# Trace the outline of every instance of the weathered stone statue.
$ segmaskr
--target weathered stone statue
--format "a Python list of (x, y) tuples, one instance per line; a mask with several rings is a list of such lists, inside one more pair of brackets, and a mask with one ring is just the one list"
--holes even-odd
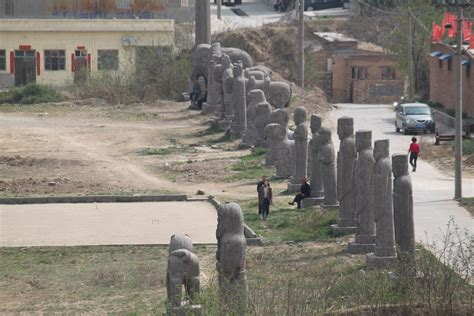
[[(173, 235), (170, 242), (166, 283), (167, 287), (168, 305), (168, 315), (187, 315), (191, 313), (194, 315), (201, 315), (201, 306), (197, 305), (192, 305), (194, 299), (200, 291), (200, 274), (199, 259), (193, 252), (193, 244), (191, 239), (186, 235)], [(183, 301), (182, 292), (184, 286), (186, 296), (190, 302)]]
[(238, 204), (234, 203), (224, 203), (218, 210), (218, 223), (216, 233), (218, 247), (216, 256), (217, 262), (217, 269), (219, 276), (219, 293), (221, 306), (223, 314), (227, 314), (244, 315), (247, 303), (248, 293), (245, 264), (246, 242), (244, 234), (244, 227), (242, 210)]
[(404, 154), (394, 154), (392, 157), (392, 168), (394, 177), (393, 188), (393, 208), (394, 214), (395, 240), (400, 252), (400, 258), (412, 263), (414, 269), (415, 236), (413, 212), (413, 196), (411, 178), (408, 172), (408, 157)]
[(271, 123), (266, 126), (264, 130), (265, 138), (269, 140), (270, 150), (272, 157), (272, 162), (276, 169), (276, 177), (290, 177), (293, 173), (293, 153), (294, 141), (287, 140), (286, 132), (286, 128), (279, 124)]
[(338, 207), (339, 203), (337, 197), (337, 181), (336, 168), (335, 161), (336, 163), (335, 151), (333, 143), (331, 137), (331, 133), (330, 129), (323, 127), (319, 129), (319, 135), (317, 141), (321, 142), (320, 148), (319, 158), (321, 162), (322, 168), (322, 176), (324, 191), (324, 200), (321, 206), (326, 207)]
[(207, 79), (208, 77), (208, 88), (207, 103), (203, 104), (203, 113), (213, 113), (220, 110), (221, 105), (222, 101), (222, 84), (220, 76), (221, 70), (222, 54), (221, 47), (219, 42), (212, 44), (209, 53), (209, 65)]
[(233, 72), (233, 65), (231, 64), (229, 56), (223, 53), (222, 60), (222, 80), (221, 78), (223, 93), (223, 101), (224, 117), (225, 125), (229, 124), (233, 120), (234, 114), (234, 110), (232, 104), (232, 94), (234, 77)]
[(265, 140), (264, 129), (265, 127), (269, 122), (271, 111), (271, 107), (269, 103), (267, 102), (262, 102), (256, 105), (256, 112), (255, 125), (257, 132), (257, 134), (255, 142), (255, 147), (259, 147), (264, 148), (268, 147), (268, 146)]
[[(288, 128), (289, 116), (287, 112), (285, 110), (281, 109), (277, 109), (277, 110), (271, 112), (269, 117), (268, 124), (274, 123), (283, 126), (287, 132), (285, 133), (288, 133)], [(274, 147), (270, 144), (272, 143), (268, 143), (269, 150), (267, 152), (265, 158), (265, 164), (268, 165), (272, 165), (274, 160), (273, 153), (273, 149)], [(272, 138), (265, 138), (270, 142), (271, 142)]]
[(295, 167), (293, 177), (288, 185), (288, 189), (289, 193), (299, 192), (301, 185), (301, 179), (306, 178), (307, 176), (308, 148), (308, 139), (309, 127), (307, 123), (307, 111), (305, 107), (299, 106), (294, 110), (294, 120), (296, 128), (293, 137), (295, 141), (294, 156)]
[(354, 135), (354, 122), (352, 117), (342, 117), (338, 119), (337, 131), (340, 141), (340, 145), (337, 160), (337, 175), (338, 199), (340, 204), (338, 221), (336, 225), (332, 225), (333, 233), (336, 236), (344, 234), (353, 233), (356, 231), (355, 201), (354, 174), (354, 166), (357, 156)]
[(243, 76), (243, 69), (242, 63), (236, 63), (233, 68), (234, 72), (234, 77), (232, 95), (232, 101), (231, 103), (234, 110), (234, 118), (231, 124), (231, 135), (242, 137), (243, 133), (247, 127), (247, 116), (246, 109), (247, 111), (246, 97), (245, 80)]
[(268, 101), (274, 108), (280, 109), (288, 107), (291, 102), (292, 94), (292, 90), (291, 85), (285, 82), (281, 81), (272, 81), (270, 76), (266, 76), (262, 81), (257, 78), (250, 78), (247, 86), (251, 89), (261, 89), (263, 90)]
[(247, 108), (247, 128), (244, 133), (241, 146), (246, 147), (254, 147), (257, 136), (257, 130), (255, 122), (257, 115), (257, 106), (259, 103), (266, 102), (265, 96), (262, 90), (255, 89), (248, 92), (248, 98), (249, 102)]
[(385, 267), (393, 264), (396, 257), (395, 245), (394, 224), (392, 193), (392, 169), (389, 154), (389, 139), (375, 141), (374, 146), (374, 157), (375, 161), (373, 177), (374, 189), (374, 216), (376, 232), (375, 245), (374, 253), (367, 254), (366, 261), (369, 268)]
[(358, 153), (358, 157), (356, 161), (354, 177), (355, 192), (355, 201), (357, 221), (357, 228), (355, 241), (349, 242), (348, 251), (353, 254), (360, 253), (369, 253), (374, 251), (375, 233), (374, 213), (373, 204), (373, 171), (375, 162), (372, 150), (372, 132), (366, 130), (356, 131), (356, 146)]
[(321, 117), (317, 115), (313, 114), (311, 117), (310, 129), (311, 127), (312, 138), (309, 144), (309, 149), (310, 155), (309, 161), (311, 165), (310, 170), (311, 198), (305, 198), (302, 202), (302, 206), (305, 207), (317, 204), (322, 202), (324, 198), (323, 182), (322, 177), (322, 165), (319, 157), (321, 148), (321, 142), (318, 140), (319, 136), (319, 131), (321, 127), (322, 121)]

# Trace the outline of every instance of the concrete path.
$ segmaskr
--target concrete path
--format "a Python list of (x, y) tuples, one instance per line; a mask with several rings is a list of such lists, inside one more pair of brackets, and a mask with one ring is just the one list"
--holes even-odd
[(0, 247), (47, 246), (109, 245), (160, 244), (169, 244), (170, 237), (174, 234), (188, 234), (195, 244), (216, 244), (215, 233), (217, 225), (217, 212), (213, 205), (207, 202), (143, 202), (139, 203), (112, 203), (56, 204), (6, 205), (0, 205)]
[[(438, 247), (442, 247), (441, 239), (446, 232), (447, 225), (452, 217), (458, 227), (468, 230), (474, 237), (474, 218), (454, 200), (454, 179), (443, 174), (433, 166), (423, 160), (423, 148), (421, 148), (421, 157), (418, 161), (418, 167), (416, 172), (410, 172), (413, 184), (414, 201), (415, 232), (417, 241), (425, 243), (435, 242)], [(339, 143), (335, 130), (337, 118), (343, 116), (350, 116), (354, 118), (355, 130), (362, 129), (369, 129), (373, 131), (373, 140), (382, 139), (390, 139), (390, 145), (391, 153), (407, 153), (412, 135), (405, 136), (395, 132), (394, 123), (395, 114), (391, 105), (372, 105), (338, 104), (338, 109), (332, 112), (327, 126), (333, 128), (334, 144), (338, 149)], [(463, 179), (463, 196), (474, 196), (474, 179)]]

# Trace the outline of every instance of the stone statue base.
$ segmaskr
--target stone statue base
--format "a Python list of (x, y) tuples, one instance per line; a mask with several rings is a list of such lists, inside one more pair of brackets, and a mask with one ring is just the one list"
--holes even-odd
[(202, 316), (203, 314), (201, 305), (183, 305), (179, 307), (177, 307), (169, 308), (166, 313), (165, 312), (163, 316)]
[(376, 253), (370, 253), (366, 255), (366, 261), (367, 267), (373, 269), (380, 268), (384, 268), (392, 266), (396, 263), (396, 257), (379, 257), (374, 254)]
[(207, 103), (203, 103), (202, 106), (202, 113), (205, 114), (211, 114), (215, 113), (217, 108), (218, 108), (218, 105), (211, 105)]
[(339, 203), (333, 204), (328, 204), (324, 203), (324, 200), (321, 204), (321, 208), (329, 209), (330, 208), (337, 208), (339, 207)]
[(337, 224), (332, 224), (331, 227), (333, 232), (333, 236), (335, 237), (345, 235), (356, 233), (356, 227), (354, 226), (342, 227)]
[(354, 240), (350, 240), (352, 241), (349, 241), (347, 249), (349, 253), (354, 254), (366, 254), (374, 252), (375, 246), (375, 244), (364, 244), (358, 243)]
[(301, 188), (301, 183), (297, 183), (295, 184), (291, 182), (289, 182), (288, 185), (288, 193), (299, 193)]
[(304, 208), (312, 206), (321, 204), (324, 200), (324, 198), (316, 198), (310, 197), (312, 198), (306, 198), (301, 201), (301, 207)]

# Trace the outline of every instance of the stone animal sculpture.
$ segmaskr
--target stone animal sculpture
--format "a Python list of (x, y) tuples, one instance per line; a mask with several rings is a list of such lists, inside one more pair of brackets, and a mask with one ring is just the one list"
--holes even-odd
[(186, 235), (173, 235), (170, 242), (167, 273), (166, 280), (168, 301), (169, 307), (176, 312), (182, 305), (182, 288), (184, 287), (186, 295), (192, 303), (196, 296), (200, 291), (200, 266), (198, 257), (193, 252), (193, 247), (192, 240)]
[(270, 77), (267, 77), (263, 80), (259, 80), (254, 77), (250, 77), (247, 83), (248, 89), (259, 89), (263, 90), (266, 96), (268, 102), (277, 109), (281, 109), (289, 106), (291, 102), (292, 94), (292, 90), (291, 85), (285, 82), (281, 81), (272, 81)]
[[(193, 52), (192, 57), (192, 74), (191, 79), (193, 80), (200, 75), (204, 75), (207, 80), (207, 71), (209, 66), (211, 45), (207, 44), (201, 44), (196, 46)], [(242, 60), (244, 70), (253, 66), (253, 61), (249, 54), (243, 50), (236, 48), (231, 48), (221, 47), (221, 52), (229, 56), (231, 63), (235, 63)]]
[(372, 143), (372, 131), (356, 131), (356, 146), (358, 153), (358, 157), (356, 161), (354, 177), (356, 193), (355, 194), (355, 202), (357, 221), (357, 228), (355, 242), (349, 242), (348, 252), (352, 253), (369, 253), (374, 251), (375, 231), (373, 201), (373, 173), (375, 161), (373, 156)]
[(217, 269), (219, 277), (219, 294), (222, 314), (244, 315), (247, 304), (248, 296), (248, 290), (245, 265), (246, 247), (246, 239), (244, 235), (244, 229), (243, 214), (239, 205), (235, 203), (225, 203), (220, 206), (218, 210), (218, 221), (216, 235), (218, 246), (216, 255), (217, 263)]

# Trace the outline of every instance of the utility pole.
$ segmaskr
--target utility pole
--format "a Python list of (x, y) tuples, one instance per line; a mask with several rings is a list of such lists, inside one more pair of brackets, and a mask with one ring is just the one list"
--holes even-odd
[(298, 46), (299, 52), (298, 50), (299, 62), (299, 79), (300, 87), (304, 89), (304, 82), (305, 78), (304, 69), (304, 0), (299, 0), (299, 26), (298, 30), (299, 40)]
[(217, 2), (217, 19), (221, 20), (221, 10), (222, 0), (216, 0)]
[(412, 16), (410, 7), (408, 7), (409, 15), (409, 26), (408, 47), (408, 62), (409, 82), (408, 93), (409, 101), (413, 101), (412, 100), (414, 96), (414, 71), (413, 50), (413, 18)]

